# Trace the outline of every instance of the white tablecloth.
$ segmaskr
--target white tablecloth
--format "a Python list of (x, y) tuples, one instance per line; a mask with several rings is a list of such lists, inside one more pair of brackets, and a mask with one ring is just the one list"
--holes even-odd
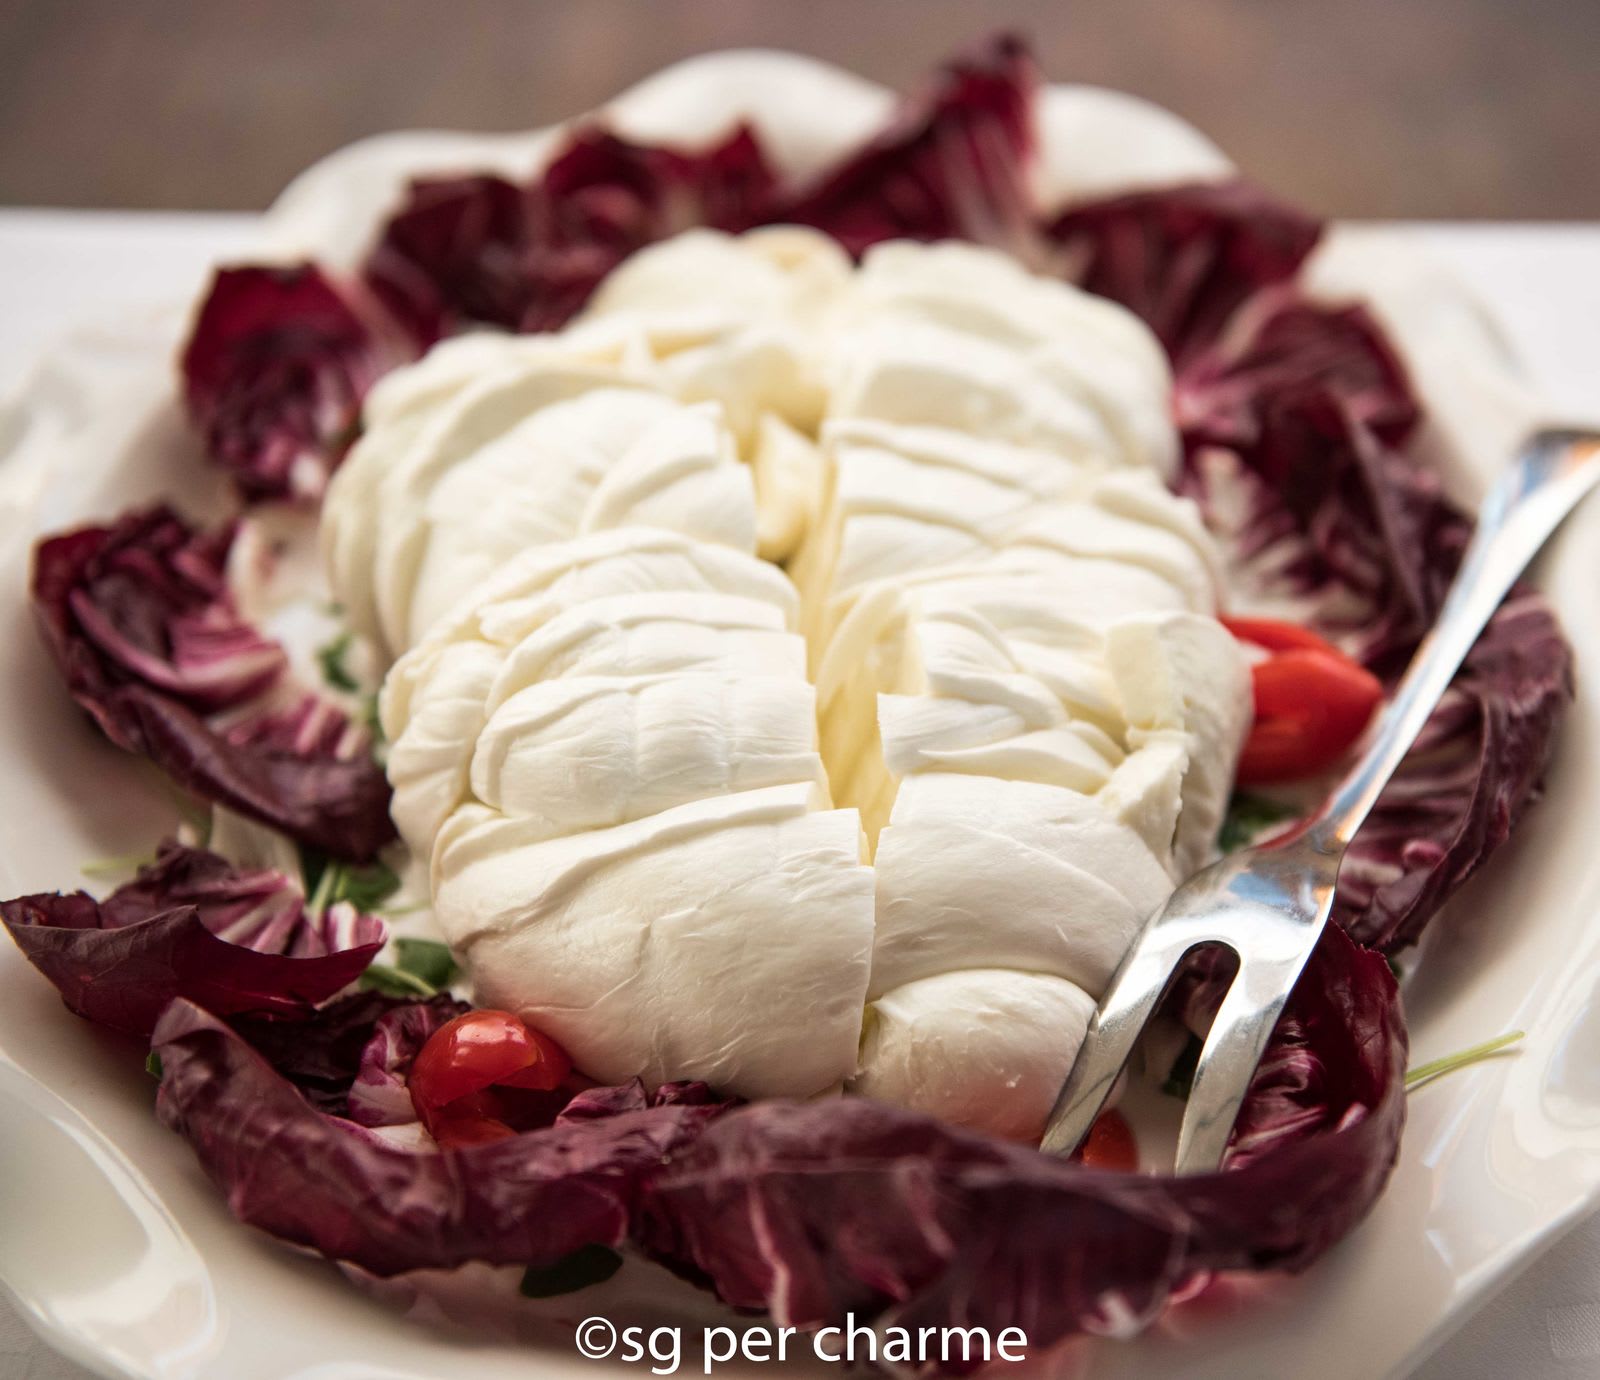
[[(211, 263), (245, 251), (253, 218), (233, 215), (100, 213), (0, 210), (0, 397), (24, 385), (34, 360), (60, 337), (146, 305), (156, 306), (197, 292)], [(1439, 225), (1417, 228), (1428, 248), (1457, 267), (1499, 318), (1515, 351), (1550, 398), (1552, 415), (1568, 420), (1600, 419), (1600, 226)], [(1412, 1380), (1568, 1380), (1600, 1374), (1600, 1219), (1599, 1215), (1582, 1224), (1495, 1297)], [(0, 1300), (0, 1380), (82, 1380), (88, 1373), (38, 1343), (16, 1312)]]

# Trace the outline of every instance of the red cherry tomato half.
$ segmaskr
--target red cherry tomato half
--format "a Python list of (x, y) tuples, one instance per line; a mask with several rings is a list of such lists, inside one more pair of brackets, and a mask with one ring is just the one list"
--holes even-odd
[(572, 1070), (571, 1060), (560, 1047), (508, 1011), (473, 1010), (449, 1022), (432, 1035), (414, 1060), (408, 1081), (412, 1103), (425, 1127), (443, 1145), (458, 1146), (502, 1139), (515, 1133), (498, 1115), (493, 1090), (496, 1086), (550, 1091), (558, 1087)]
[(1246, 785), (1279, 783), (1314, 776), (1334, 765), (1357, 740), (1383, 697), (1381, 682), (1358, 663), (1310, 631), (1293, 624), (1263, 619), (1222, 619), (1235, 636), (1265, 649), (1271, 654), (1252, 668), (1255, 720), (1240, 757), (1237, 780)]
[(1138, 1168), (1138, 1150), (1134, 1133), (1124, 1117), (1113, 1108), (1101, 1113), (1094, 1123), (1079, 1153), (1080, 1160), (1086, 1166), (1099, 1169), (1130, 1172)]

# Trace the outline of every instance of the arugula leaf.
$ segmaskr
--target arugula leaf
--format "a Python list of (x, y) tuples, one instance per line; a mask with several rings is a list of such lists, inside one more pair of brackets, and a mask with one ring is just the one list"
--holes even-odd
[(398, 967), (374, 962), (369, 964), (358, 980), (358, 987), (365, 991), (377, 991), (385, 995), (399, 997), (431, 997), (436, 995), (436, 988), (425, 980)]
[(399, 889), (400, 879), (392, 869), (380, 861), (358, 866), (332, 860), (317, 850), (302, 848), (300, 852), (303, 886), (308, 898), (308, 909), (316, 913), (342, 901), (347, 901), (359, 911), (369, 914), (378, 913), (383, 903)]
[(348, 669), (345, 662), (353, 644), (353, 634), (346, 630), (329, 642), (316, 649), (315, 655), (325, 682), (333, 688), (350, 693), (358, 693), (362, 688), (359, 682)]
[(340, 863), (340, 875), (334, 886), (332, 902), (347, 901), (364, 913), (374, 913), (400, 888), (400, 878), (393, 870), (380, 861), (356, 867)]
[(377, 990), (391, 996), (432, 996), (455, 980), (459, 970), (447, 946), (441, 942), (417, 938), (396, 938), (395, 943), (396, 961), (393, 965), (378, 963), (369, 964), (358, 984), (365, 990)]
[(436, 989), (447, 988), (459, 974), (459, 969), (447, 945), (438, 941), (420, 938), (402, 937), (395, 940), (398, 967), (406, 973), (428, 983)]
[(153, 1050), (148, 1054), (145, 1064), (146, 1072), (159, 1082), (162, 1078), (164, 1073), (161, 1057), (158, 1052)]
[(621, 1255), (611, 1248), (596, 1243), (580, 1248), (551, 1265), (542, 1267), (531, 1266), (525, 1272), (519, 1289), (528, 1298), (548, 1298), (573, 1292), (604, 1282), (616, 1274), (623, 1262)]

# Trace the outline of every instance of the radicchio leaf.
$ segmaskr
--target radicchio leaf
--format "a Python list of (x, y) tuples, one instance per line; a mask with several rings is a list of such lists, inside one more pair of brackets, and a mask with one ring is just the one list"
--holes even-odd
[(432, 1034), (471, 1007), (444, 994), (421, 1001), (395, 1002), (393, 998), (380, 998), (392, 1004), (369, 1028), (352, 1078), (346, 1080), (347, 1105), (342, 1114), (367, 1127), (398, 1125), (417, 1120), (406, 1079), (415, 1058)]
[(546, 1127), (490, 1144), (438, 1152), (403, 1149), (384, 1143), (374, 1131), (315, 1110), (243, 1037), (197, 1005), (179, 1000), (166, 1009), (152, 1039), (163, 1069), (157, 1108), (165, 1124), (183, 1134), (239, 1219), (284, 1239), (383, 1277), (421, 1268), (449, 1268), (469, 1262), (546, 1266), (587, 1245), (617, 1246), (628, 1236), (642, 1177), (688, 1143), (722, 1107), (674, 1103)]
[[(382, 1057), (380, 1048), (389, 1048), (387, 1040), (379, 1040), (395, 1020), (428, 1032), (469, 1008), (445, 994), (424, 1000), (413, 996), (397, 997), (364, 990), (341, 997), (312, 1012), (290, 1018), (235, 1016), (228, 1023), (316, 1108), (369, 1125), (386, 1124), (354, 1115), (357, 1087), (372, 1060)], [(416, 1051), (411, 1049), (396, 1071), (403, 1075)], [(402, 1087), (407, 1115), (399, 1120), (410, 1120), (410, 1102)]]
[(287, 267), (237, 267), (218, 270), (181, 356), (185, 399), (213, 460), (229, 471), (246, 498), (318, 499), (353, 437), (363, 395), (380, 374), (415, 357), (428, 338), (403, 326), (359, 283), (337, 281), (311, 263)]
[(848, 1312), (894, 1326), (1022, 1327), (1036, 1352), (1075, 1332), (1124, 1333), (1157, 1310), (1179, 1285), (1203, 1272), (1251, 1268), (1303, 1269), (1364, 1215), (1381, 1190), (1394, 1160), (1403, 1119), (1406, 1040), (1395, 983), (1383, 959), (1330, 929), (1316, 951), (1246, 1104), (1233, 1163), (1222, 1173), (1178, 1179), (1090, 1170), (1020, 1146), (965, 1132), (920, 1114), (855, 1098), (806, 1104), (764, 1103), (727, 1113), (652, 1177), (644, 1198), (643, 1243), (670, 1266), (708, 1282), (735, 1307), (767, 1309), (779, 1324), (808, 1328), (841, 1321)]
[(1263, 289), (1292, 279), (1319, 239), (1322, 227), (1318, 221), (1278, 201), (1254, 184), (1241, 179), (1144, 190), (1068, 208), (1046, 230), (1064, 272), (1085, 289), (1123, 304), (1147, 322), (1179, 365), (1213, 343), (1240, 304)]
[[(1409, 435), (1418, 414), (1403, 373), (1370, 319), (1356, 309), (1337, 311), (1282, 300), (1245, 308), (1250, 320), (1178, 377), (1192, 427), (1186, 435), (1187, 487), (1211, 516), (1234, 509), (1230, 539), (1237, 586), (1300, 601), (1300, 616), (1391, 681), (1401, 673), (1438, 611), (1471, 532), (1469, 522), (1445, 497), (1437, 475), (1384, 440)], [(1559, 721), (1573, 694), (1571, 653), (1547, 604), (1528, 590), (1517, 590), (1492, 619), (1428, 726), (1352, 842), (1340, 873), (1334, 917), (1362, 942), (1393, 952), (1414, 942), (1450, 895), (1481, 866), (1537, 797)]]
[(1027, 177), (1036, 142), (1033, 105), (1038, 73), (1026, 46), (1013, 36), (1001, 36), (942, 69), (928, 89), (904, 102), (890, 123), (859, 150), (793, 196), (781, 218), (827, 231), (854, 256), (887, 239), (967, 239), (1029, 255), (1034, 235), (1034, 215)]
[(767, 219), (773, 178), (750, 131), (740, 128), (720, 145), (698, 153), (634, 144), (599, 129), (581, 130), (535, 181), (523, 186), (489, 175), (420, 180), (412, 184), (406, 203), (384, 225), (364, 272), (373, 289), (397, 313), (411, 319), (436, 320), (446, 332), (481, 322), (521, 331), (552, 330), (564, 324), (580, 309), (602, 278), (625, 257), (650, 243), (700, 223), (735, 232)]
[(1350, 416), (1390, 448), (1404, 445), (1420, 421), (1420, 409), (1404, 367), (1367, 309), (1359, 304), (1328, 306), (1307, 301), (1291, 288), (1263, 291), (1248, 301), (1207, 345), (1182, 363), (1176, 382), (1174, 411), (1188, 445), (1255, 446), (1262, 440), (1262, 411), (1305, 390), (1321, 390), (1337, 397)]
[(284, 651), (239, 617), (225, 584), (224, 566), (233, 531), (199, 533), (162, 505), (127, 515), (109, 527), (88, 527), (46, 540), (36, 548), (31, 601), (45, 641), (73, 696), (116, 745), (148, 757), (184, 789), (337, 856), (366, 860), (393, 836), (388, 784), (371, 756), (366, 733), (329, 702), (289, 681)]
[(0, 904), (0, 918), (26, 957), (57, 987), (69, 1009), (94, 1022), (132, 1034), (149, 1035), (162, 1009), (177, 996), (193, 999), (220, 1013), (261, 1012), (304, 1014), (354, 980), (385, 942), (384, 923), (341, 904), (319, 915), (308, 914), (299, 890), (275, 870), (238, 870), (216, 854), (168, 843), (153, 862), (101, 903), (84, 893), (31, 895)]
[(1539, 795), (1559, 724), (1574, 695), (1571, 651), (1550, 608), (1538, 594), (1516, 589), (1493, 617), (1418, 742), (1354, 838), (1341, 867), (1333, 914), (1360, 941), (1391, 953), (1415, 942), (1436, 912), (1507, 838)]

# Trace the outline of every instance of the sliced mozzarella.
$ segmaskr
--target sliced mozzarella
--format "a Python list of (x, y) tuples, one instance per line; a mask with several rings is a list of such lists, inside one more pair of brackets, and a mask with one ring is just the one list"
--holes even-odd
[(1084, 1037), (1094, 1000), (1072, 982), (1044, 974), (992, 968), (968, 968), (912, 982), (876, 999), (869, 1008), (859, 1073), (850, 1085), (851, 1091), (1024, 1142), (1036, 1142)]
[(1171, 843), (1172, 869), (1180, 880), (1199, 868), (1211, 853), (1232, 790), (1234, 767), (1251, 719), (1250, 679), (1235, 639), (1216, 620), (1186, 614), (1141, 616), (1120, 622), (1107, 631), (1108, 664), (1125, 707), (1128, 745), (1136, 752), (1158, 752), (1162, 761), (1174, 761), (1173, 743), (1183, 749), (1181, 808)]
[(813, 691), (798, 675), (736, 677), (669, 672), (646, 676), (585, 676), (540, 682), (514, 693), (491, 713), (477, 740), (471, 767), (472, 795), (504, 813), (546, 821), (550, 837), (627, 822), (690, 801), (779, 784), (810, 781), (826, 785), (817, 751)]
[(368, 411), (368, 434), (336, 484), (327, 562), (357, 624), (398, 659), (382, 692), (397, 819), (411, 847), (429, 856), (439, 918), (486, 1002), (511, 1007), (567, 1045), (585, 1072), (607, 1079), (700, 1077), (744, 1095), (807, 1095), (843, 1084), (1004, 1134), (1036, 1136), (1081, 1039), (1093, 1003), (1138, 926), (1212, 846), (1249, 709), (1239, 649), (1215, 621), (1219, 562), (1194, 509), (1160, 482), (1177, 457), (1162, 350), (1124, 310), (971, 246), (880, 245), (857, 271), (813, 231), (782, 229), (738, 237), (698, 231), (641, 252), (607, 279), (578, 323), (545, 341), (461, 341), (385, 384)]
[(714, 797), (617, 826), (553, 840), (540, 838), (538, 824), (477, 807), (456, 813), (441, 838), (434, 869), (437, 914), (446, 935), (471, 968), (480, 1002), (511, 1009), (574, 1052), (585, 1071), (602, 1080), (701, 1078), (744, 1096), (806, 1096), (837, 1086), (855, 1067), (873, 928), (872, 872), (862, 861), (859, 825), (853, 811), (823, 809), (815, 786), (793, 785)]

